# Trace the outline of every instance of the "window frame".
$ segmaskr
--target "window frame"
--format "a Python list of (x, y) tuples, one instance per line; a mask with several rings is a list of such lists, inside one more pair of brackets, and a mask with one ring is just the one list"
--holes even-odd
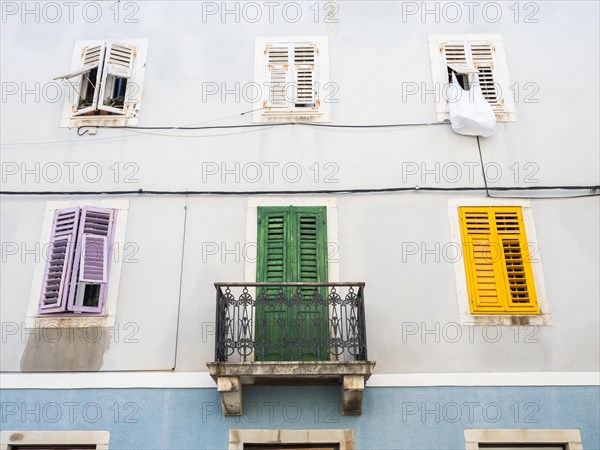
[(553, 444), (564, 445), (567, 450), (583, 450), (581, 435), (579, 429), (464, 429), (465, 446), (466, 450), (480, 450), (479, 444), (504, 444), (508, 445), (521, 444)]
[(442, 43), (448, 41), (456, 42), (461, 41), (465, 43), (488, 42), (496, 49), (494, 57), (495, 65), (493, 72), (494, 80), (498, 87), (504, 100), (504, 111), (495, 115), (498, 122), (513, 122), (517, 120), (515, 105), (512, 93), (505, 50), (502, 35), (496, 34), (445, 34), (443, 35), (429, 35), (428, 42), (433, 85), (436, 93), (436, 100), (435, 104), (437, 121), (442, 122), (449, 120), (448, 100), (444, 96), (447, 90), (448, 83), (447, 74), (447, 66), (444, 62), (443, 56), (440, 50)]
[(460, 222), (459, 207), (491, 207), (500, 206), (521, 207), (523, 222), (527, 239), (530, 244), (537, 246), (538, 241), (533, 220), (533, 214), (530, 201), (526, 200), (516, 200), (481, 198), (456, 198), (448, 200), (448, 213), (450, 229), (450, 241), (460, 252), (459, 257), (453, 258), (452, 262), (454, 269), (459, 316), (461, 323), (465, 325), (503, 325), (507, 326), (522, 325), (534, 325), (543, 326), (551, 324), (551, 317), (548, 304), (543, 274), (541, 257), (538, 246), (538, 251), (531, 255), (531, 267), (537, 296), (537, 300), (540, 313), (535, 315), (511, 314), (472, 314), (471, 312), (468, 289)]
[(51, 445), (62, 446), (67, 445), (72, 446), (83, 445), (87, 446), (91, 445), (95, 445), (97, 450), (109, 450), (110, 431), (0, 431), (0, 450), (12, 450), (21, 446), (30, 446)]
[(80, 71), (82, 60), (82, 54), (85, 47), (98, 43), (103, 43), (102, 59), (104, 60), (113, 44), (126, 44), (134, 47), (135, 54), (132, 65), (131, 74), (127, 82), (130, 87), (125, 94), (131, 106), (125, 114), (101, 115), (101, 109), (110, 113), (110, 106), (99, 107), (104, 103), (101, 95), (104, 91), (108, 81), (107, 70), (100, 70), (104, 61), (100, 61), (97, 78), (99, 84), (96, 88), (97, 103), (94, 110), (99, 113), (95, 115), (74, 115), (74, 111), (76, 111), (79, 97), (76, 91), (67, 79), (63, 80), (68, 93), (65, 100), (61, 116), (60, 127), (101, 126), (105, 125), (120, 126), (138, 126), (139, 118), (148, 47), (148, 39), (108, 39), (106, 40), (81, 40), (75, 42), (69, 73), (74, 73)]
[[(65, 291), (62, 295), (65, 300), (59, 300), (61, 305), (45, 307), (43, 303), (44, 292), (41, 293), (37, 316), (59, 316), (63, 314), (78, 312), (87, 315), (103, 315), (108, 284), (107, 276), (111, 268), (112, 250), (115, 226), (118, 219), (117, 210), (113, 209), (90, 207), (86, 206), (63, 209), (55, 209), (52, 227), (56, 227), (59, 220), (59, 213), (75, 213), (76, 217), (72, 241), (67, 246), (71, 253), (66, 256), (72, 261), (65, 261), (66, 267), (65, 280), (61, 283)], [(107, 214), (109, 219), (109, 225), (106, 236), (85, 232), (86, 218), (91, 214), (92, 219), (94, 214)], [(102, 265), (102, 280), (86, 278), (86, 263), (90, 262), (86, 255), (89, 250), (92, 254), (92, 262), (97, 263), (94, 252), (98, 252), (97, 240), (102, 242), (101, 246), (102, 254), (100, 261)], [(94, 307), (80, 304), (85, 295), (87, 288), (91, 284), (99, 286), (98, 293), (98, 304)], [(42, 291), (46, 289), (44, 285), (50, 268), (50, 255), (51, 249), (49, 245), (46, 261)], [(50, 242), (54, 245), (54, 240), (51, 235)], [(62, 309), (62, 311), (52, 311), (57, 309)], [(91, 239), (92, 245), (87, 244)]]
[[(300, 122), (313, 122), (320, 123), (331, 122), (331, 112), (330, 103), (324, 100), (324, 85), (329, 82), (329, 53), (327, 36), (275, 36), (271, 37), (255, 37), (254, 70), (254, 81), (259, 94), (254, 102), (252, 119), (253, 123), (276, 123), (293, 121)], [(267, 111), (263, 109), (269, 95), (269, 82), (267, 78), (267, 62), (265, 49), (267, 45), (283, 44), (292, 45), (301, 43), (312, 44), (318, 47), (318, 63), (314, 64), (315, 81), (317, 93), (316, 98), (319, 104), (316, 110), (293, 107), (283, 111)]]
[(299, 445), (310, 444), (331, 444), (338, 445), (339, 450), (355, 450), (354, 433), (351, 429), (331, 429), (309, 430), (266, 430), (244, 429), (229, 429), (229, 450), (244, 450), (246, 444), (295, 444)]
[[(123, 259), (123, 247), (125, 243), (125, 237), (129, 205), (129, 200), (124, 199), (114, 200), (92, 200), (83, 199), (79, 200), (57, 201), (47, 201), (41, 225), (41, 232), (39, 241), (41, 254), (35, 264), (26, 319), (26, 328), (64, 327), (81, 328), (93, 326), (104, 327), (109, 327), (115, 324), (119, 288)], [(50, 242), (54, 214), (57, 209), (64, 209), (85, 206), (112, 209), (116, 211), (116, 220), (113, 233), (113, 248), (119, 252), (117, 257), (113, 256), (111, 261), (107, 284), (107, 293), (102, 314), (92, 313), (64, 314), (60, 313), (39, 315), (38, 311), (46, 267), (46, 244)]]

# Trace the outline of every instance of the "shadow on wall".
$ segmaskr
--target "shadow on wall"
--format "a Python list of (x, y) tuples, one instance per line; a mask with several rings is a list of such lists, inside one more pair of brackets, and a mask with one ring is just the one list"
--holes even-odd
[(98, 371), (102, 369), (104, 356), (110, 345), (110, 333), (108, 328), (91, 327), (83, 328), (37, 328), (34, 333), (28, 335), (26, 346), (21, 359), (20, 369), (25, 372), (41, 372), (56, 371), (60, 372), (81, 371)]

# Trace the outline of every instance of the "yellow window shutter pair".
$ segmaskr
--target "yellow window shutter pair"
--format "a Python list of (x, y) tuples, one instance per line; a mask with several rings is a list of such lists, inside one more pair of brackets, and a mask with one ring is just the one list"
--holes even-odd
[(459, 207), (459, 213), (462, 238), (463, 256), (465, 264), (471, 314), (507, 314), (511, 315), (526, 314), (540, 314), (535, 287), (528, 244), (523, 219), (521, 207)]

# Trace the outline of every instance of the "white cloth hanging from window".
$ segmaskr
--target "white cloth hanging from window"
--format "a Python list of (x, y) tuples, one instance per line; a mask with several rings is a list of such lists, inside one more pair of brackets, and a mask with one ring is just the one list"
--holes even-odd
[(471, 87), (469, 91), (464, 91), (457, 81), (454, 71), (452, 73), (452, 81), (448, 90), (449, 112), (450, 120), (453, 131), (459, 134), (466, 135), (488, 137), (494, 133), (496, 122), (496, 116), (491, 106), (484, 97), (476, 74), (471, 77), (469, 82)]

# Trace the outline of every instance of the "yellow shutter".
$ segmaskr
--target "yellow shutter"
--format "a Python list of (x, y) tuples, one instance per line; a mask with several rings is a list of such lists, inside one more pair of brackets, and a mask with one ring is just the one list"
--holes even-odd
[(540, 314), (535, 291), (527, 240), (520, 207), (460, 207), (459, 211), (463, 249), (471, 313), (476, 314)]
[(536, 293), (528, 242), (526, 237), (521, 208), (517, 207), (499, 207), (493, 209), (495, 225), (502, 254), (502, 264), (504, 268), (507, 297), (507, 310), (512, 314), (540, 314)]

